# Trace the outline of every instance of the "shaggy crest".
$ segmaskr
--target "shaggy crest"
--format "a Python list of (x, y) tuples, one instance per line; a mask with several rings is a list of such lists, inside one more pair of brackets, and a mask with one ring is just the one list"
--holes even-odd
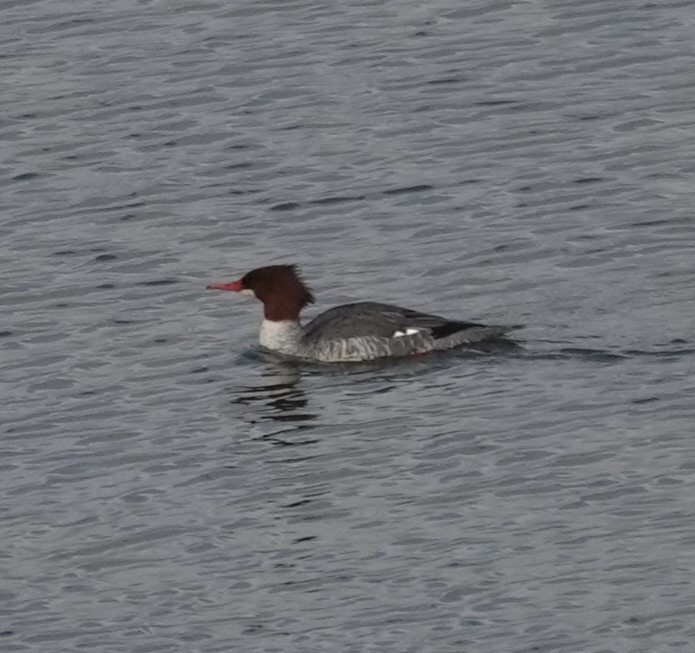
[(254, 269), (242, 277), (241, 282), (242, 288), (252, 290), (257, 298), (264, 303), (264, 314), (267, 319), (275, 321), (286, 320), (296, 320), (304, 306), (314, 302), (314, 297), (310, 289), (302, 279), (296, 265), (273, 265)]

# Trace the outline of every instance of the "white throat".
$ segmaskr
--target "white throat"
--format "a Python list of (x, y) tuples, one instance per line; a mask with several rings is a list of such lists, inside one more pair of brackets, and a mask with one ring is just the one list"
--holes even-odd
[(302, 331), (300, 324), (296, 321), (292, 320), (287, 320), (275, 321), (264, 319), (261, 325), (260, 332), (260, 345), (268, 349), (292, 355), (297, 353), (301, 341)]

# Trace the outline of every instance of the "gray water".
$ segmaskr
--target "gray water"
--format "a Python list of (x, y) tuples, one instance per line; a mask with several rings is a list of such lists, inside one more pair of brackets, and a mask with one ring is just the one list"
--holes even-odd
[[(658, 652), (695, 650), (695, 386), (693, 332), (695, 317), (695, 10), (690, 2), (443, 0), (436, 2), (198, 2), (25, 0), (0, 4), (0, 201), (0, 419), (0, 651), (107, 653), (184, 652)], [(328, 366), (294, 365), (261, 355), (255, 348), (261, 308), (237, 295), (205, 292), (205, 285), (271, 262), (297, 262), (315, 290), (319, 310), (352, 300), (386, 301), (462, 319), (523, 325), (519, 350), (456, 354), (374, 365)]]

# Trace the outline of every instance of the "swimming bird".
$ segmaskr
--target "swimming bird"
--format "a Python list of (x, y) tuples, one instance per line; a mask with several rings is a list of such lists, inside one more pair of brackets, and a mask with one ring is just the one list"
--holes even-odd
[(236, 281), (208, 284), (207, 289), (232, 291), (255, 297), (263, 303), (264, 315), (260, 330), (259, 344), (264, 348), (287, 356), (323, 362), (363, 361), (391, 357), (402, 357), (502, 339), (513, 327), (497, 325), (489, 325), (446, 318), (388, 304), (375, 302), (357, 302), (328, 309), (303, 326), (300, 321), (300, 314), (307, 305), (314, 303), (313, 293), (303, 280), (296, 265), (271, 265), (252, 270)]

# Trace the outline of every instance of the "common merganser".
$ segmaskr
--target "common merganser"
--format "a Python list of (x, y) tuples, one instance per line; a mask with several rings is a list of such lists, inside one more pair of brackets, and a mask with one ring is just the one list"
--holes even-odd
[(301, 325), (299, 317), (303, 308), (315, 301), (312, 292), (302, 279), (295, 265), (272, 265), (252, 270), (236, 281), (225, 283), (211, 283), (206, 288), (238, 292), (256, 297), (264, 304), (264, 318), (260, 330), (260, 346), (288, 356), (324, 362), (362, 361), (390, 357), (406, 356), (498, 339), (512, 329), (508, 326), (488, 325), (449, 319), (387, 304), (372, 302), (360, 302), (334, 307), (317, 316), (305, 326)]

